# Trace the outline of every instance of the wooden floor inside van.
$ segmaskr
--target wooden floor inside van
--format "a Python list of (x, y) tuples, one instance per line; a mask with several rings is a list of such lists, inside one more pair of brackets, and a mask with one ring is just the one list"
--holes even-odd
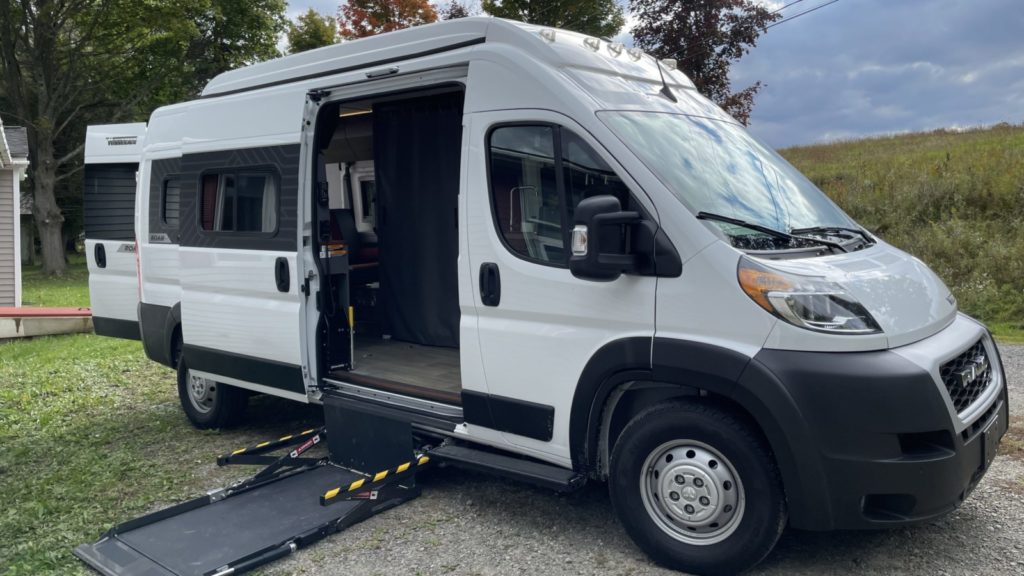
[(401, 341), (357, 337), (355, 345), (354, 371), (334, 371), (331, 376), (356, 384), (455, 405), (461, 405), (461, 378), (459, 349), (453, 348), (425, 346)]

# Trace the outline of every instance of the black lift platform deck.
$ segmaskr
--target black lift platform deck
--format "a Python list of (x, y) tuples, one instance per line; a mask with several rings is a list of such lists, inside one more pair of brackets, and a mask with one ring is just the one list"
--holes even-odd
[(116, 528), (95, 544), (83, 545), (75, 549), (76, 555), (101, 573), (111, 575), (143, 575), (147, 576), (237, 574), (283, 556), (417, 495), (418, 488), (387, 487), (377, 493), (377, 500), (352, 499), (328, 506), (321, 505), (320, 499), (326, 492), (340, 486), (348, 486), (364, 476), (329, 464), (325, 464), (216, 501), (204, 497)]
[[(112, 576), (225, 576), (239, 574), (281, 557), (421, 494), (414, 475), (431, 460), (415, 450), (410, 426), (407, 422), (350, 411), (332, 401), (325, 402), (326, 426), (240, 449), (218, 458), (218, 464), (261, 464), (267, 467), (249, 479), (221, 490), (113, 527), (96, 543), (79, 545), (74, 551), (75, 555), (102, 574)], [(303, 455), (326, 438), (330, 457), (317, 459)], [(276, 456), (269, 453), (282, 450), (286, 453)]]
[[(234, 451), (219, 458), (217, 464), (257, 464), (267, 466), (249, 479), (187, 502), (118, 525), (106, 532), (97, 543), (79, 545), (73, 553), (101, 574), (109, 576), (224, 576), (240, 574), (282, 557), (374, 515), (417, 497), (420, 493), (414, 475), (433, 461), (493, 472), (560, 491), (572, 490), (582, 485), (583, 477), (555, 466), (478, 449), (443, 443), (435, 447), (415, 444), (410, 422), (356, 409), (350, 403), (324, 395), (325, 426)], [(329, 457), (315, 458), (303, 455), (326, 438)], [(276, 451), (285, 451), (284, 455), (270, 455)]]

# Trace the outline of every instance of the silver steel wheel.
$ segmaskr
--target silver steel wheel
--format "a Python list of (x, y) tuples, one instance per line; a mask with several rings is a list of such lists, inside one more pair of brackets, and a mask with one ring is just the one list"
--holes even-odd
[(651, 452), (645, 461), (640, 474), (640, 489), (643, 502), (648, 513), (661, 530), (678, 541), (693, 545), (710, 545), (726, 539), (739, 526), (744, 510), (745, 496), (742, 483), (732, 464), (715, 449), (701, 442), (690, 440), (674, 440), (661, 445)]
[(205, 414), (210, 412), (214, 407), (217, 382), (194, 374), (189, 369), (188, 376), (188, 397), (191, 404), (199, 413)]

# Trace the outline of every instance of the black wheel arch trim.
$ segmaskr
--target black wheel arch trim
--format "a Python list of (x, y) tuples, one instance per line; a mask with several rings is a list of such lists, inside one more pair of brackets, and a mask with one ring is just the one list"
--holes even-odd
[(141, 338), (146, 356), (152, 360), (169, 367), (174, 368), (171, 356), (171, 336), (175, 325), (174, 314), (177, 308), (177, 316), (180, 320), (180, 308), (176, 305), (172, 307), (140, 302), (138, 306), (138, 310)]
[(570, 451), (574, 469), (582, 473), (593, 473), (598, 467), (601, 419), (606, 402), (616, 388), (629, 382), (643, 380), (703, 390), (734, 402), (747, 412), (764, 434), (775, 456), (787, 493), (800, 494), (800, 498), (789, 503), (791, 524), (810, 529), (826, 529), (831, 521), (825, 477), (813, 438), (796, 403), (780, 380), (762, 363), (737, 351), (701, 342), (659, 337), (633, 337), (614, 341), (603, 346), (591, 357), (581, 375), (574, 395), (570, 418)]

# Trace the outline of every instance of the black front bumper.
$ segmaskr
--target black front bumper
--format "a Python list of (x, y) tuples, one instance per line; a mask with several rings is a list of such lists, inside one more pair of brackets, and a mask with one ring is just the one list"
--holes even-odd
[(739, 381), (742, 389), (777, 392), (761, 396), (779, 429), (765, 433), (786, 440), (771, 442), (783, 472), (793, 527), (808, 529), (854, 529), (888, 527), (924, 521), (947, 513), (961, 504), (985, 473), (1008, 426), (1008, 399), (1000, 365), (998, 384), (1003, 390), (982, 415), (962, 430), (947, 401), (945, 391), (928, 372), (893, 352), (827, 353), (764, 350), (755, 357)]

